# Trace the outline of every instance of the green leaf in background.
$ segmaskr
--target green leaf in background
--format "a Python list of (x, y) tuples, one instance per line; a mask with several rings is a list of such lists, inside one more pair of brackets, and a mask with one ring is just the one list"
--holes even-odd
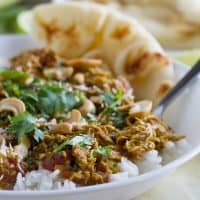
[[(26, 10), (26, 7), (19, 5), (11, 5), (13, 6), (1, 7), (0, 8), (0, 33), (12, 33), (17, 32), (17, 17), (22, 11)], [(1, 3), (0, 4), (1, 6)], [(1, 0), (0, 1), (1, 2)]]
[(18, 0), (0, 0), (0, 8), (3, 8), (9, 6), (18, 2), (20, 1)]
[(16, 17), (18, 13), (17, 9), (16, 11), (9, 8), (8, 10), (8, 8), (2, 9), (1, 7), (0, 12), (0, 33), (8, 33), (15, 32), (16, 30)]
[(193, 50), (187, 50), (178, 52), (174, 52), (170, 53), (171, 56), (177, 60), (180, 60), (178, 61), (182, 62), (187, 65), (192, 66), (200, 59), (200, 51), (199, 49), (195, 49)]
[(17, 17), (17, 32), (20, 33), (31, 33), (31, 29), (32, 27), (30, 22), (32, 21), (32, 12), (28, 10), (26, 11), (20, 12), (18, 16)]

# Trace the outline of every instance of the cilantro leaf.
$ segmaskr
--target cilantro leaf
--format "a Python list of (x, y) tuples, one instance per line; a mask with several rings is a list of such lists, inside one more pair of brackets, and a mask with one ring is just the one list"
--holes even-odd
[(37, 161), (34, 157), (28, 156), (24, 158), (24, 161), (29, 165), (33, 165), (34, 163), (34, 166), (37, 162)]
[(25, 80), (30, 77), (30, 75), (26, 73), (22, 72), (9, 69), (4, 68), (0, 68), (0, 78), (1, 82), (3, 80), (11, 80), (20, 81), (20, 82)]
[(4, 81), (1, 83), (3, 87), (7, 97), (18, 96), (16, 97), (20, 96), (21, 92), (21, 90), (19, 84), (11, 81), (9, 80), (5, 81)]
[(84, 97), (83, 93), (79, 92), (73, 92), (69, 91), (64, 87), (63, 86), (56, 83), (47, 84), (43, 84), (36, 80), (27, 86), (23, 85), (25, 86), (20, 85), (17, 81), (7, 80), (2, 83), (1, 83), (5, 92), (7, 97), (14, 97), (12, 96), (19, 98), (25, 103), (27, 111), (37, 116), (45, 116), (45, 118), (49, 118), (54, 116), (55, 114), (60, 113), (66, 113), (73, 109), (74, 108), (79, 108), (82, 104), (83, 101), (85, 97)]
[(122, 99), (123, 95), (123, 91), (120, 90), (115, 93), (117, 94), (113, 94), (110, 92), (104, 92), (101, 96), (102, 100), (109, 106), (114, 105), (112, 104), (116, 104)]
[(36, 126), (36, 118), (35, 118), (30, 114), (26, 112), (25, 112), (13, 117), (11, 117), (10, 121), (10, 125), (8, 126), (7, 131), (10, 134), (15, 135), (18, 140), (19, 144), (23, 139), (23, 137), (30, 133), (31, 133), (35, 134), (33, 135), (36, 140), (37, 141), (38, 141), (43, 138), (42, 134), (43, 135), (42, 131), (39, 130)]
[(119, 92), (118, 90), (114, 96), (112, 93), (108, 92), (104, 92), (101, 96), (102, 100), (107, 104), (107, 106), (102, 112), (103, 116), (105, 114), (109, 114), (113, 113), (116, 109), (116, 107), (120, 102), (122, 99), (123, 95), (123, 91), (119, 90)]
[(67, 140), (61, 144), (56, 147), (53, 152), (56, 153), (61, 151), (66, 148), (71, 148), (75, 145), (80, 145), (81, 147), (85, 147), (91, 145), (92, 145), (93, 141), (93, 140), (90, 136), (81, 134), (79, 135), (77, 135), (72, 137), (68, 140)]
[(104, 92), (101, 96), (102, 100), (108, 105), (110, 105), (114, 103), (115, 102), (115, 98), (113, 94), (109, 92)]
[(53, 116), (56, 112), (57, 109), (58, 111), (64, 109), (63, 106), (61, 99), (62, 101), (61, 95), (62, 97), (62, 89), (58, 87), (54, 86), (50, 86), (46, 85), (39, 91), (38, 96), (39, 102), (41, 110), (42, 111), (44, 111), (44, 113), (50, 116)]
[(35, 129), (34, 134), (34, 138), (38, 143), (39, 141), (44, 139), (44, 134), (40, 129), (36, 128)]
[(26, 109), (30, 112), (35, 114), (36, 112), (37, 114), (38, 102), (38, 98), (37, 94), (32, 92), (33, 91), (23, 90), (25, 91), (21, 91), (20, 99), (25, 103), (26, 107)]
[(128, 112), (114, 112), (113, 115), (112, 119), (113, 123), (114, 126), (119, 129), (123, 129), (125, 125), (125, 119), (128, 115)]
[(121, 101), (123, 96), (123, 92), (121, 91), (117, 91), (116, 94), (113, 94), (109, 92), (106, 92), (101, 95), (101, 97), (106, 104), (107, 106), (102, 112), (101, 114), (103, 115), (107, 115), (111, 116), (111, 121), (112, 119), (113, 124), (116, 128), (123, 129), (125, 125), (125, 119), (128, 114), (127, 112), (121, 112), (117, 111), (117, 106), (120, 102)]
[(14, 96), (20, 99), (24, 102), (26, 106), (26, 110), (27, 110), (32, 113), (37, 113), (38, 109), (38, 99), (37, 92), (34, 91), (34, 89), (28, 87), (24, 87), (20, 86), (18, 82), (14, 82), (10, 80), (9, 80), (2, 82), (2, 85), (4, 89), (4, 91), (7, 97), (12, 97)]
[(25, 112), (11, 118), (10, 120), (11, 124), (8, 126), (7, 131), (7, 132), (11, 134), (16, 135), (16, 136), (19, 142), (21, 138), (22, 138), (24, 134), (29, 133), (35, 129), (35, 118), (33, 118), (30, 114)]
[(104, 156), (108, 156), (112, 150), (111, 147), (107, 146), (103, 146), (105, 147), (98, 147), (92, 151), (93, 155), (99, 155)]
[(78, 100), (76, 94), (72, 93), (74, 92), (66, 92), (65, 99), (66, 97), (65, 101), (66, 99), (66, 105), (65, 112), (67, 112), (71, 110), (75, 107), (79, 105), (79, 98)]
[(57, 113), (64, 113), (69, 111), (78, 105), (79, 103), (80, 102), (75, 93), (67, 91), (62, 87), (49, 85), (46, 85), (42, 87), (38, 94), (39, 103), (41, 111), (50, 116), (54, 116)]

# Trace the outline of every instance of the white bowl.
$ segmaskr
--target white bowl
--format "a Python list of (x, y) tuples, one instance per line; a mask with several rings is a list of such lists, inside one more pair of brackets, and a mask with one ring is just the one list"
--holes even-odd
[[(200, 100), (200, 78), (198, 78), (191, 87), (186, 89), (184, 93), (179, 97), (176, 100), (167, 110), (164, 116), (164, 118), (172, 127), (177, 133), (183, 133), (187, 135), (187, 138), (192, 147), (189, 151), (177, 159), (161, 168), (148, 173), (121, 181), (88, 187), (82, 187), (72, 191), (4, 191), (0, 191), (0, 200), (67, 200), (100, 200), (104, 199), (113, 200), (127, 200), (141, 194), (156, 184), (158, 180), (167, 175), (184, 163), (192, 158), (200, 152), (200, 131), (199, 127), (200, 119), (200, 108), (199, 104)], [(17, 53), (22, 50), (38, 46), (29, 36), (0, 36), (0, 58), (7, 58)], [(175, 61), (176, 77), (178, 80), (187, 70), (186, 66)]]

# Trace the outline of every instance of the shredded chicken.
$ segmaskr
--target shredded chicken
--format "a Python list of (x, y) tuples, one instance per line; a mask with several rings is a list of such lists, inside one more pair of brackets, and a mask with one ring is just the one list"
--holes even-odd
[[(0, 111), (0, 126), (6, 142), (13, 150), (20, 146), (26, 149), (24, 156), (17, 156), (15, 152), (9, 152), (5, 155), (0, 152), (0, 188), (7, 189), (12, 189), (18, 172), (27, 173), (25, 172), (42, 167), (51, 171), (58, 169), (60, 170), (60, 177), (68, 179), (80, 185), (93, 185), (108, 182), (110, 174), (118, 173), (120, 171), (119, 166), (122, 156), (127, 158), (134, 163), (142, 159), (145, 153), (154, 149), (159, 151), (163, 149), (169, 141), (175, 142), (180, 140), (186, 136), (182, 135), (176, 135), (168, 125), (151, 112), (152, 105), (150, 101), (135, 102), (133, 92), (127, 80), (122, 77), (115, 77), (112, 72), (101, 67), (103, 62), (102, 60), (77, 58), (72, 60), (65, 60), (57, 56), (53, 51), (46, 49), (38, 49), (25, 52), (11, 59), (11, 70), (1, 73), (0, 92), (2, 101), (4, 107)], [(7, 112), (4, 103), (14, 99), (17, 102), (21, 102), (22, 108), (17, 112)], [(24, 78), (27, 78), (27, 73), (32, 78), (31, 81), (20, 81)]]

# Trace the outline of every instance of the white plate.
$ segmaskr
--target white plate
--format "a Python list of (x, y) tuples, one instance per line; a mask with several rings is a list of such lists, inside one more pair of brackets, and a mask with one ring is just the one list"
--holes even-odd
[(166, 177), (162, 180), (154, 187), (138, 197), (137, 197), (131, 200), (199, 200), (200, 198), (200, 172), (199, 168), (200, 164), (200, 155), (199, 155), (193, 159), (177, 169), (176, 171), (169, 176)]
[[(146, 191), (154, 185), (156, 185), (157, 181), (168, 174), (181, 165), (192, 158), (200, 152), (200, 142), (199, 137), (200, 131), (199, 127), (200, 119), (200, 108), (199, 104), (200, 96), (200, 78), (190, 88), (186, 89), (184, 93), (171, 105), (164, 116), (166, 121), (173, 127), (176, 132), (186, 134), (189, 141), (192, 146), (191, 150), (176, 160), (168, 164), (161, 168), (137, 177), (131, 178), (118, 182), (111, 183), (94, 186), (79, 188), (73, 191), (41, 191), (37, 192), (25, 191), (0, 191), (0, 200), (48, 200), (65, 200), (63, 199), (72, 200), (100, 200), (104, 199), (115, 200), (122, 200), (130, 199)], [(28, 49), (39, 45), (28, 36), (0, 36), (0, 58), (7, 58), (17, 53), (22, 50)], [(182, 64), (175, 62), (176, 74), (178, 80), (186, 71), (186, 67)]]

